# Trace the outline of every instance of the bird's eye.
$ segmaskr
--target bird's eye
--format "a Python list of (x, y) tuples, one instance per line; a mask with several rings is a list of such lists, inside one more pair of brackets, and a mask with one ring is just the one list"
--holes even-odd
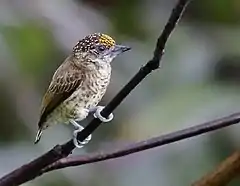
[(104, 45), (100, 45), (99, 47), (98, 45), (98, 50), (99, 52), (103, 52), (106, 48)]

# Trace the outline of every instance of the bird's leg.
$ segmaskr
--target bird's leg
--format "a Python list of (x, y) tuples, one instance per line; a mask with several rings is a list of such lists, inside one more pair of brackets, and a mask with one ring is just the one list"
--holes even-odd
[(72, 119), (70, 119), (69, 122), (76, 128), (73, 133), (73, 140), (74, 144), (77, 148), (81, 148), (91, 140), (92, 136), (91, 134), (83, 141), (79, 141), (77, 138), (78, 133), (82, 131), (84, 128), (85, 127), (83, 127), (74, 120)]
[(93, 113), (93, 115), (96, 119), (97, 118), (103, 122), (109, 122), (113, 119), (114, 115), (112, 113), (106, 118), (101, 115), (101, 112), (104, 108), (104, 106), (96, 106), (96, 107), (89, 109), (89, 113)]

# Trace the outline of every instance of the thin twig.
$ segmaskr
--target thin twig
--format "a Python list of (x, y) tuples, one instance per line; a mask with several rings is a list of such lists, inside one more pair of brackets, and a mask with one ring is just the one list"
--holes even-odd
[(192, 186), (226, 186), (232, 180), (238, 176), (239, 176), (240, 170), (240, 152), (238, 151), (231, 155), (218, 166), (215, 170), (201, 178), (200, 180), (192, 184)]
[(132, 154), (152, 148), (162, 146), (168, 144), (185, 139), (205, 133), (235, 124), (240, 123), (240, 113), (236, 113), (225, 117), (215, 120), (201, 124), (171, 133), (136, 143), (124, 148), (109, 152), (103, 152), (95, 154), (96, 153), (86, 155), (82, 155), (70, 157), (63, 158), (49, 166), (44, 169), (41, 173), (43, 173), (58, 169), (61, 169), (66, 167), (75, 166), (97, 162), (120, 157)]
[[(168, 21), (162, 33), (158, 39), (153, 58), (149, 61), (148, 61), (146, 65), (142, 67), (139, 71), (127, 84), (113, 99), (102, 111), (101, 114), (102, 116), (107, 117), (126, 97), (144, 78), (154, 70), (160, 67), (160, 61), (162, 57), (167, 40), (174, 29), (180, 18), (185, 8), (190, 0), (179, 0), (176, 5), (172, 12)], [(71, 140), (66, 143), (58, 146), (54, 148), (39, 158), (17, 169), (1, 178), (0, 179), (0, 186), (9, 186), (18, 185), (26, 182), (34, 178), (39, 175), (39, 171), (58, 160), (69, 155), (75, 147), (72, 140)], [(81, 131), (78, 135), (78, 140), (82, 141), (100, 126), (101, 122), (99, 119), (93, 119), (85, 129)]]

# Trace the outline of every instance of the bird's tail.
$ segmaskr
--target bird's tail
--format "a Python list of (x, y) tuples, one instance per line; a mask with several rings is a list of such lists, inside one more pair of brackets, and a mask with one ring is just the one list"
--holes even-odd
[(35, 144), (36, 144), (40, 141), (42, 133), (42, 129), (40, 127), (37, 132), (36, 137), (34, 143)]

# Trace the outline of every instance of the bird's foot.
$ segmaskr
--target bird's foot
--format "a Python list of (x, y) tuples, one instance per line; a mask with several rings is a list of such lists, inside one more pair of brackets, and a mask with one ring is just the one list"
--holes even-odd
[(84, 128), (85, 127), (83, 127), (76, 122), (75, 120), (71, 119), (70, 118), (70, 123), (76, 128), (73, 133), (73, 140), (74, 144), (76, 147), (77, 148), (81, 148), (91, 140), (92, 136), (93, 135), (89, 135), (84, 141), (79, 141), (77, 138), (78, 133), (82, 131)]
[(104, 106), (97, 106), (93, 108), (88, 111), (90, 112), (91, 114), (92, 112), (94, 117), (99, 119), (100, 120), (105, 123), (108, 122), (110, 122), (114, 117), (114, 115), (112, 113), (106, 118), (101, 115), (101, 112), (104, 108)]

